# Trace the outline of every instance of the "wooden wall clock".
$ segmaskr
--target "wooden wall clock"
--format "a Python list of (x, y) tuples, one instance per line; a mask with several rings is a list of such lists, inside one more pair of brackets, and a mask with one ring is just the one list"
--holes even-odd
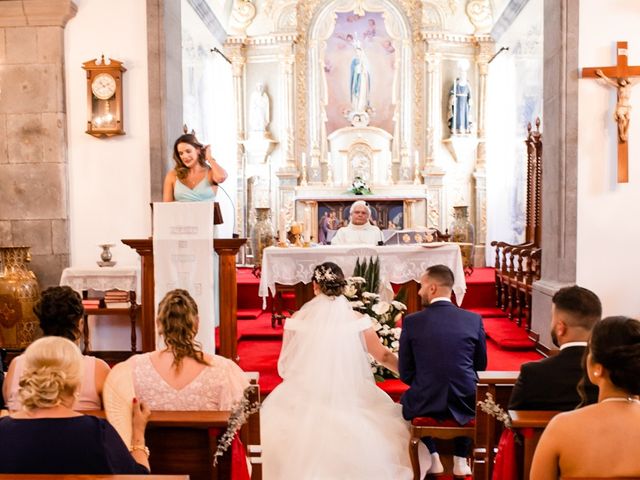
[(103, 54), (100, 59), (84, 62), (82, 68), (86, 70), (88, 113), (86, 133), (98, 137), (107, 137), (125, 134), (123, 120), (123, 102), (122, 77), (126, 69), (122, 66), (122, 62), (113, 59), (105, 58)]

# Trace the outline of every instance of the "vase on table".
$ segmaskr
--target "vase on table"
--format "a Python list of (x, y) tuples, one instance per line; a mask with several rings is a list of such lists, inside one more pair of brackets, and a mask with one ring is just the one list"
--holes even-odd
[(261, 268), (263, 250), (268, 247), (274, 245), (274, 231), (270, 215), (270, 208), (264, 207), (262, 208), (255, 208), (256, 212), (256, 221), (251, 231), (251, 243), (254, 261), (254, 268)]
[(0, 347), (12, 349), (24, 349), (40, 334), (39, 321), (33, 312), (33, 308), (40, 298), (40, 291), (35, 274), (28, 268), (28, 264), (31, 260), (30, 247), (0, 247)]
[(473, 269), (473, 265), (475, 234), (474, 227), (469, 218), (468, 206), (454, 206), (454, 220), (449, 229), (450, 241), (459, 243), (462, 256), (463, 265), (465, 269)]

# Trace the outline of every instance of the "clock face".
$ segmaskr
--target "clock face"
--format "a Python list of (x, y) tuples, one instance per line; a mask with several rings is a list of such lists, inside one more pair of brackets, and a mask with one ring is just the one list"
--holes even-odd
[(116, 88), (116, 82), (112, 75), (105, 73), (100, 73), (94, 78), (92, 82), (91, 87), (93, 93), (97, 98), (102, 100), (106, 100), (110, 98), (114, 95)]

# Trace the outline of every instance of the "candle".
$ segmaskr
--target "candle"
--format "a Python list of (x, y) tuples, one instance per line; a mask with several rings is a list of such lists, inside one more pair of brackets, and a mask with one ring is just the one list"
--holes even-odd
[(414, 155), (415, 161), (415, 165), (418, 166), (419, 164), (419, 154), (418, 150), (415, 150)]
[(311, 231), (311, 209), (309, 205), (306, 205), (304, 209), (304, 242), (306, 243), (310, 243)]
[(279, 219), (279, 243), (283, 245), (286, 244), (286, 213), (283, 208), (280, 212)]
[(304, 166), (306, 166), (306, 153), (304, 152), (302, 152), (301, 160), (301, 164)]

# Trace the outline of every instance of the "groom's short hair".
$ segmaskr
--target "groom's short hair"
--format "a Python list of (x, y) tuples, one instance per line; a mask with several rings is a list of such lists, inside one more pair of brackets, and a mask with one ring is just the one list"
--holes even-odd
[(454, 277), (453, 273), (449, 267), (439, 264), (441, 265), (435, 265), (428, 268), (424, 274), (441, 285), (452, 289), (454, 284)]

